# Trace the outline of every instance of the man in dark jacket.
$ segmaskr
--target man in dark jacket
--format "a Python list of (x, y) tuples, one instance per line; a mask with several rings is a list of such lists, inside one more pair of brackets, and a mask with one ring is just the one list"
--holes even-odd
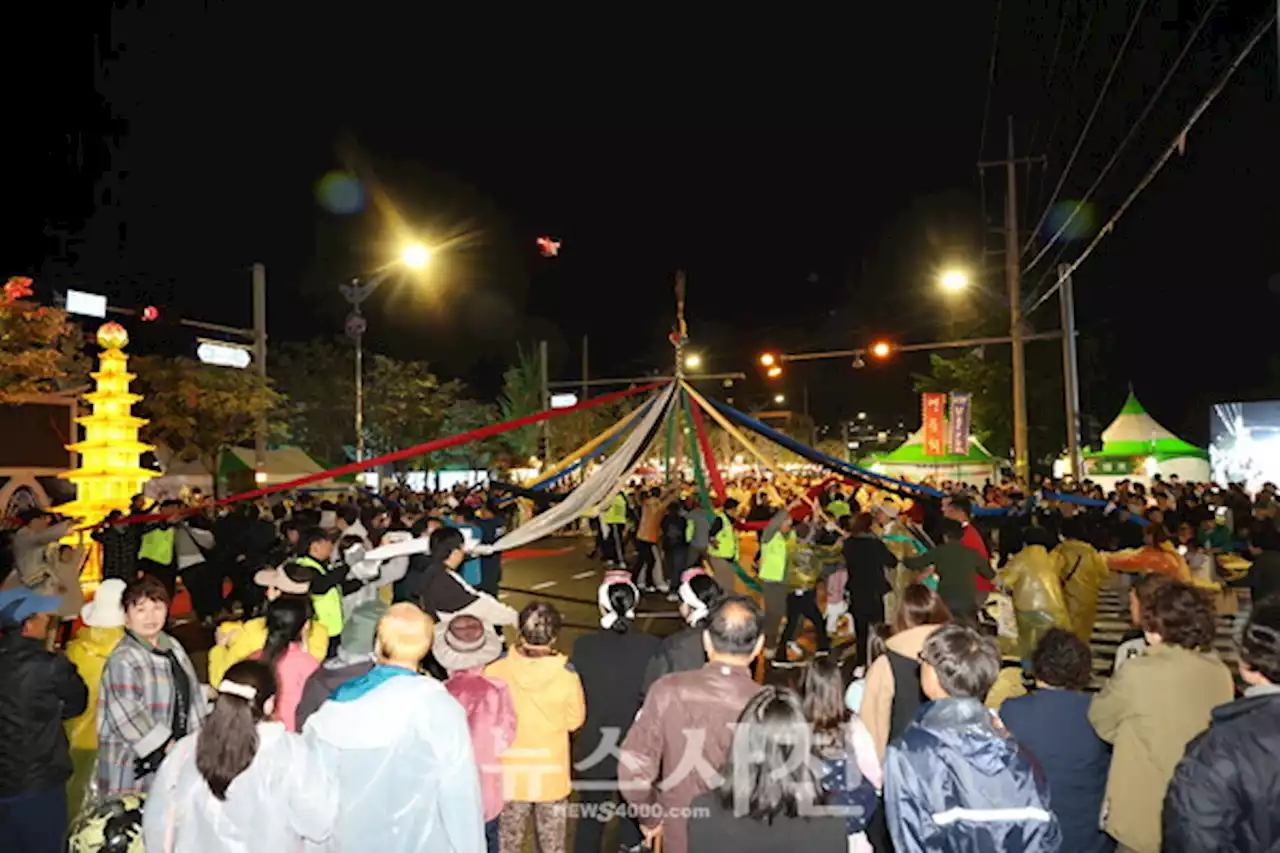
[(951, 519), (945, 519), (939, 524), (944, 543), (920, 555), (906, 558), (903, 562), (907, 569), (914, 571), (922, 571), (932, 567), (938, 579), (937, 592), (957, 620), (972, 621), (978, 607), (976, 577), (992, 580), (994, 573), (989, 562), (974, 549), (964, 543), (965, 528), (960, 523)]
[(899, 740), (889, 745), (884, 770), (886, 817), (897, 853), (951, 850), (1017, 850), (1021, 853), (1055, 853), (1062, 848), (1059, 823), (1050, 809), (1048, 785), (1036, 761), (993, 717), (982, 702), (1000, 672), (1000, 654), (995, 642), (967, 626), (947, 625), (930, 634), (921, 653), (921, 686), (930, 700)]
[(717, 581), (703, 570), (695, 568), (683, 572), (677, 594), (680, 601), (679, 612), (686, 625), (680, 630), (662, 639), (657, 649), (648, 662), (642, 683), (641, 700), (645, 697), (654, 683), (664, 675), (700, 669), (707, 661), (702, 637), (710, 613), (723, 597), (723, 592)]
[(1280, 781), (1275, 768), (1280, 765), (1280, 601), (1274, 599), (1257, 605), (1242, 635), (1239, 674), (1248, 685), (1242, 698), (1213, 709), (1210, 728), (1189, 744), (1184, 757), (1177, 765), (1164, 802), (1163, 821), (1164, 850), (1168, 853), (1249, 853), (1274, 850), (1280, 842)]
[(67, 808), (65, 786), (73, 771), (62, 721), (80, 715), (87, 708), (88, 689), (72, 664), (62, 654), (47, 652), (44, 640), (61, 604), (59, 597), (39, 595), (23, 586), (0, 591), (0, 844), (7, 853), (60, 853), (65, 835)]

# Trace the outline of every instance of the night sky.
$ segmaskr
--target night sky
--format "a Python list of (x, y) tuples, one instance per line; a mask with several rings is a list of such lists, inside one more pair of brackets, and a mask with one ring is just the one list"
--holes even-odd
[[(983, 268), (983, 228), (1002, 224), (1003, 171), (978, 179), (977, 160), (1004, 157), (1006, 116), (1013, 114), (1018, 155), (1047, 155), (1048, 167), (1020, 170), (1023, 233), (1040, 217), (1115, 57), (1139, 1), (1004, 3), (985, 138), (982, 133), (995, 2), (884, 4), (825, 21), (727, 20), (696, 34), (685, 20), (610, 23), (552, 17), (537, 30), (479, 28), (376, 4), (310, 4), (286, 15), (258, 3), (146, 4), (47, 31), (23, 75), (19, 101), (30, 132), (7, 132), (9, 184), (4, 271), (36, 275), (42, 293), (79, 284), (125, 306), (160, 304), (167, 314), (248, 326), (250, 262), (267, 264), (272, 342), (340, 332), (346, 308), (336, 285), (388, 261), (400, 232), (443, 246), (425, 280), (390, 279), (369, 307), (368, 348), (430, 361), (491, 397), (519, 341), (551, 340), (554, 379), (577, 379), (582, 335), (588, 335), (594, 376), (634, 375), (669, 366), (674, 270), (688, 272), (690, 334), (712, 369), (752, 373), (740, 403), (764, 394), (753, 360), (763, 348), (806, 350), (864, 345), (882, 334), (907, 343), (943, 338), (954, 306), (936, 292), (935, 273), (952, 262)], [(1132, 383), (1158, 420), (1204, 442), (1209, 402), (1280, 391), (1270, 367), (1280, 300), (1280, 116), (1275, 35), (1256, 49), (1169, 164), (1075, 277), (1081, 331), (1105, 344), (1082, 403), (1106, 424)], [(1093, 199), (1093, 229), (1114, 211), (1275, 3), (1219, 3), (1172, 82)], [(1128, 130), (1210, 3), (1150, 0), (1058, 199), (1082, 195)], [(792, 368), (782, 387), (797, 401), (806, 383), (820, 423), (868, 410), (874, 422), (919, 421), (909, 375), (928, 366), (916, 356), (856, 371), (845, 360)], [(336, 215), (317, 202), (316, 182), (340, 168), (360, 175), (366, 202), (359, 213)], [(1005, 303), (1000, 255), (987, 254), (978, 311)], [(541, 258), (533, 241), (543, 233), (563, 242), (559, 258)], [(1038, 331), (1057, 327), (1056, 299), (1033, 315)], [(1056, 250), (1025, 278), (1034, 291)], [(1072, 260), (1091, 233), (1062, 255)]]

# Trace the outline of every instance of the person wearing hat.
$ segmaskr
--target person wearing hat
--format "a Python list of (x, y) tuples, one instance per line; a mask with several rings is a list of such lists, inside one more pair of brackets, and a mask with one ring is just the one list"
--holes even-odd
[[(265, 645), (268, 634), (265, 617), (258, 617), (242, 622), (231, 621), (220, 624), (215, 633), (215, 645), (208, 651), (208, 667), (209, 683), (217, 684), (230, 666), (262, 650)], [(304, 574), (291, 564), (260, 570), (253, 576), (254, 584), (264, 589), (267, 601), (273, 601), (284, 595), (308, 596), (310, 588)], [(308, 624), (305, 643), (307, 651), (319, 661), (323, 661), (328, 654), (330, 635), (318, 619), (311, 619)]]
[[(581, 802), (619, 803), (617, 757), (608, 747), (611, 738), (624, 739), (641, 706), (643, 681), (648, 663), (658, 650), (660, 639), (633, 627), (640, 593), (627, 571), (607, 572), (597, 594), (601, 629), (576, 639), (569, 661), (580, 677), (586, 701), (586, 720), (573, 741), (574, 779), (586, 782), (578, 791)], [(615, 810), (607, 806), (593, 813), (585, 811), (577, 823), (574, 853), (599, 853), (606, 825)], [(640, 828), (635, 821), (620, 815), (619, 844), (626, 849), (641, 843)]]
[(308, 717), (318, 709), (343, 684), (368, 673), (375, 666), (374, 649), (378, 621), (388, 608), (381, 600), (374, 599), (361, 603), (352, 609), (347, 618), (336, 655), (325, 661), (307, 680), (295, 713), (297, 729), (301, 731)]
[(88, 702), (88, 686), (63, 654), (47, 651), (44, 640), (61, 604), (59, 597), (42, 595), (20, 586), (0, 591), (0, 795), (0, 841), (7, 853), (60, 853), (67, 824), (67, 782), (73, 772), (63, 720), (83, 714)]
[(433, 653), (436, 660), (449, 674), (445, 684), (446, 689), (462, 706), (465, 711), (477, 764), (480, 770), (486, 841), (489, 853), (497, 853), (500, 817), (504, 806), (502, 774), (500, 756), (514, 742), (516, 733), (516, 714), (509, 688), (504, 682), (484, 675), (484, 667), (502, 655), (502, 642), (497, 633), (475, 616), (459, 614), (436, 626)]
[(74, 774), (68, 785), (68, 801), (71, 812), (78, 811), (84, 791), (92, 774), (98, 746), (97, 729), (97, 708), (99, 687), (107, 659), (123, 636), (125, 620), (121, 599), (127, 584), (121, 578), (109, 578), (100, 584), (92, 600), (82, 606), (80, 613), (83, 624), (66, 647), (65, 654), (88, 687), (88, 705), (84, 713), (66, 721), (65, 727), (70, 746)]

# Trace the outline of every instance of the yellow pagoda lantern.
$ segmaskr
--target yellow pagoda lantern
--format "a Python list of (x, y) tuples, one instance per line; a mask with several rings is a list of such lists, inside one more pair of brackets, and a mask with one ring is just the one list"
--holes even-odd
[(128, 358), (123, 351), (128, 342), (128, 333), (119, 323), (109, 322), (99, 328), (96, 341), (103, 349), (99, 359), (99, 370), (91, 375), (97, 386), (83, 398), (92, 406), (91, 414), (78, 418), (85, 431), (85, 439), (67, 447), (79, 455), (79, 467), (58, 476), (77, 485), (77, 497), (73, 502), (59, 506), (56, 511), (69, 517), (83, 519), (86, 525), (94, 525), (101, 521), (113, 510), (127, 511), (131, 500), (157, 472), (140, 467), (140, 455), (155, 448), (138, 440), (139, 429), (149, 421), (131, 415), (131, 406), (144, 397), (129, 392), (129, 384), (136, 377), (125, 369)]

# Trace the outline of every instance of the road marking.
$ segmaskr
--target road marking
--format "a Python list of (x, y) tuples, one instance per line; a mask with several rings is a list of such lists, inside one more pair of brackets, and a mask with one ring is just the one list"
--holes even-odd
[(558, 582), (554, 580), (548, 580), (532, 585), (531, 589), (536, 591), (537, 590), (545, 589), (555, 585)]
[(581, 579), (585, 578), (595, 575), (597, 571), (593, 569), (582, 572), (572, 575), (573, 579)]

